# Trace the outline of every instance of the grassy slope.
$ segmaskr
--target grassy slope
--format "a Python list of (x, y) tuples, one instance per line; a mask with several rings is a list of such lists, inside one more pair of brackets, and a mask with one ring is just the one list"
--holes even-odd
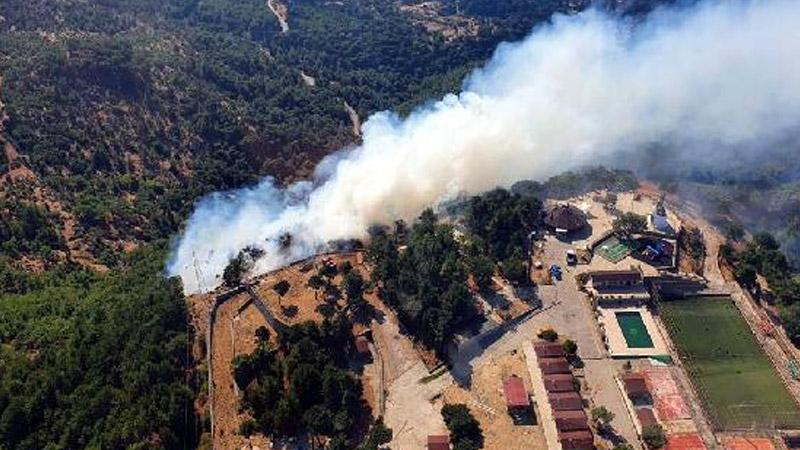
[[(700, 298), (681, 301), (663, 302), (660, 309), (667, 320), (671, 337), (682, 353), (688, 356), (683, 359), (689, 364), (695, 378), (705, 389), (710, 404), (721, 428), (732, 428), (749, 427), (754, 422), (763, 427), (772, 426), (775, 419), (779, 428), (784, 421), (788, 425), (800, 426), (800, 415), (797, 406), (786, 391), (770, 362), (755, 340), (741, 315), (730, 300), (719, 298)], [(748, 405), (745, 413), (736, 405)]]

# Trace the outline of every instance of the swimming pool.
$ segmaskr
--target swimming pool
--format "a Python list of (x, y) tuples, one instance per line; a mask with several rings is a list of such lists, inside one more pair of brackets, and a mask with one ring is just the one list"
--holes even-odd
[(624, 311), (615, 313), (616, 318), (627, 344), (628, 348), (650, 348), (654, 347), (652, 339), (648, 332), (640, 313), (635, 311)]

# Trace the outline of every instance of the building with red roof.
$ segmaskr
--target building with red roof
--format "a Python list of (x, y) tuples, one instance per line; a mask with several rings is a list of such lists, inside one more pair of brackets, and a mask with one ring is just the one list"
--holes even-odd
[(551, 375), (543, 375), (543, 382), (548, 393), (559, 392), (567, 392), (576, 391), (575, 380), (571, 374), (555, 374)]
[(583, 410), (575, 410), (569, 411), (554, 411), (553, 415), (558, 431), (565, 431), (588, 430), (588, 418), (586, 414)]
[(506, 400), (506, 404), (509, 409), (522, 408), (526, 409), (530, 407), (530, 401), (528, 393), (524, 385), (523, 380), (515, 375), (513, 375), (504, 381), (503, 388)]
[(577, 431), (559, 432), (558, 436), (563, 450), (590, 450), (594, 449), (594, 440), (591, 431), (587, 430), (579, 430)]
[(580, 395), (576, 392), (572, 391), (573, 392), (554, 392), (548, 394), (548, 399), (552, 409), (555, 411), (578, 410), (583, 410), (583, 401)]
[(551, 342), (541, 341), (534, 344), (534, 350), (538, 358), (542, 358), (563, 357), (565, 354), (562, 345), (555, 342)]
[(659, 423), (654, 413), (652, 408), (639, 408), (635, 409), (638, 420), (643, 428), (652, 425), (658, 425)]
[(427, 439), (427, 450), (450, 450), (450, 440), (448, 435), (429, 435)]
[(621, 377), (625, 391), (630, 400), (636, 405), (648, 404), (652, 404), (652, 397), (645, 380), (645, 375), (637, 373), (633, 373), (631, 374), (625, 374)]
[(557, 374), (566, 374), (571, 373), (571, 369), (569, 364), (565, 357), (556, 357), (554, 358), (539, 358), (538, 362), (541, 371), (544, 375)]

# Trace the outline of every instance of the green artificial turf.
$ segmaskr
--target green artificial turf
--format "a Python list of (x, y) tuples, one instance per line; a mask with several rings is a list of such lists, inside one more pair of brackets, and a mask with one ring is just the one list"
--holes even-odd
[(631, 311), (627, 312), (620, 312), (616, 313), (616, 317), (628, 347), (631, 348), (653, 348), (653, 343), (641, 316), (640, 312)]
[(595, 248), (594, 252), (609, 261), (613, 263), (619, 262), (638, 248), (638, 243), (635, 241), (622, 241), (615, 236), (612, 236), (602, 242)]
[(689, 299), (664, 302), (660, 303), (660, 312), (669, 330), (670, 336), (681, 353), (681, 358), (693, 378), (711, 415), (720, 429), (765, 428), (800, 428), (800, 412), (797, 405), (790, 396), (768, 358), (755, 339), (748, 326), (729, 297), (698, 297)]

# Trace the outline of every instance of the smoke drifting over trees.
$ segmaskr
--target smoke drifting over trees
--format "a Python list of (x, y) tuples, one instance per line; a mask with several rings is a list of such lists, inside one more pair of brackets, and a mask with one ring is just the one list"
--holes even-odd
[[(663, 160), (697, 158), (722, 160), (744, 148), (760, 149), (786, 138), (800, 123), (800, 3), (780, 0), (757, 2), (709, 2), (687, 9), (657, 11), (643, 22), (635, 24), (592, 11), (575, 16), (558, 16), (521, 42), (501, 45), (485, 67), (470, 75), (459, 95), (450, 95), (403, 118), (388, 111), (373, 115), (363, 126), (363, 145), (332, 155), (318, 167), (314, 180), (279, 189), (269, 178), (257, 186), (229, 193), (215, 194), (201, 200), (176, 246), (170, 264), (170, 273), (182, 276), (187, 293), (216, 287), (227, 262), (247, 245), (266, 251), (252, 271), (261, 272), (324, 247), (329, 240), (363, 237), (371, 224), (413, 219), (425, 208), (462, 193), (476, 193), (527, 178), (542, 178), (589, 163), (614, 163), (656, 143), (664, 149)], [(280, 249), (279, 237), (288, 232), (295, 238), (290, 249)]]

